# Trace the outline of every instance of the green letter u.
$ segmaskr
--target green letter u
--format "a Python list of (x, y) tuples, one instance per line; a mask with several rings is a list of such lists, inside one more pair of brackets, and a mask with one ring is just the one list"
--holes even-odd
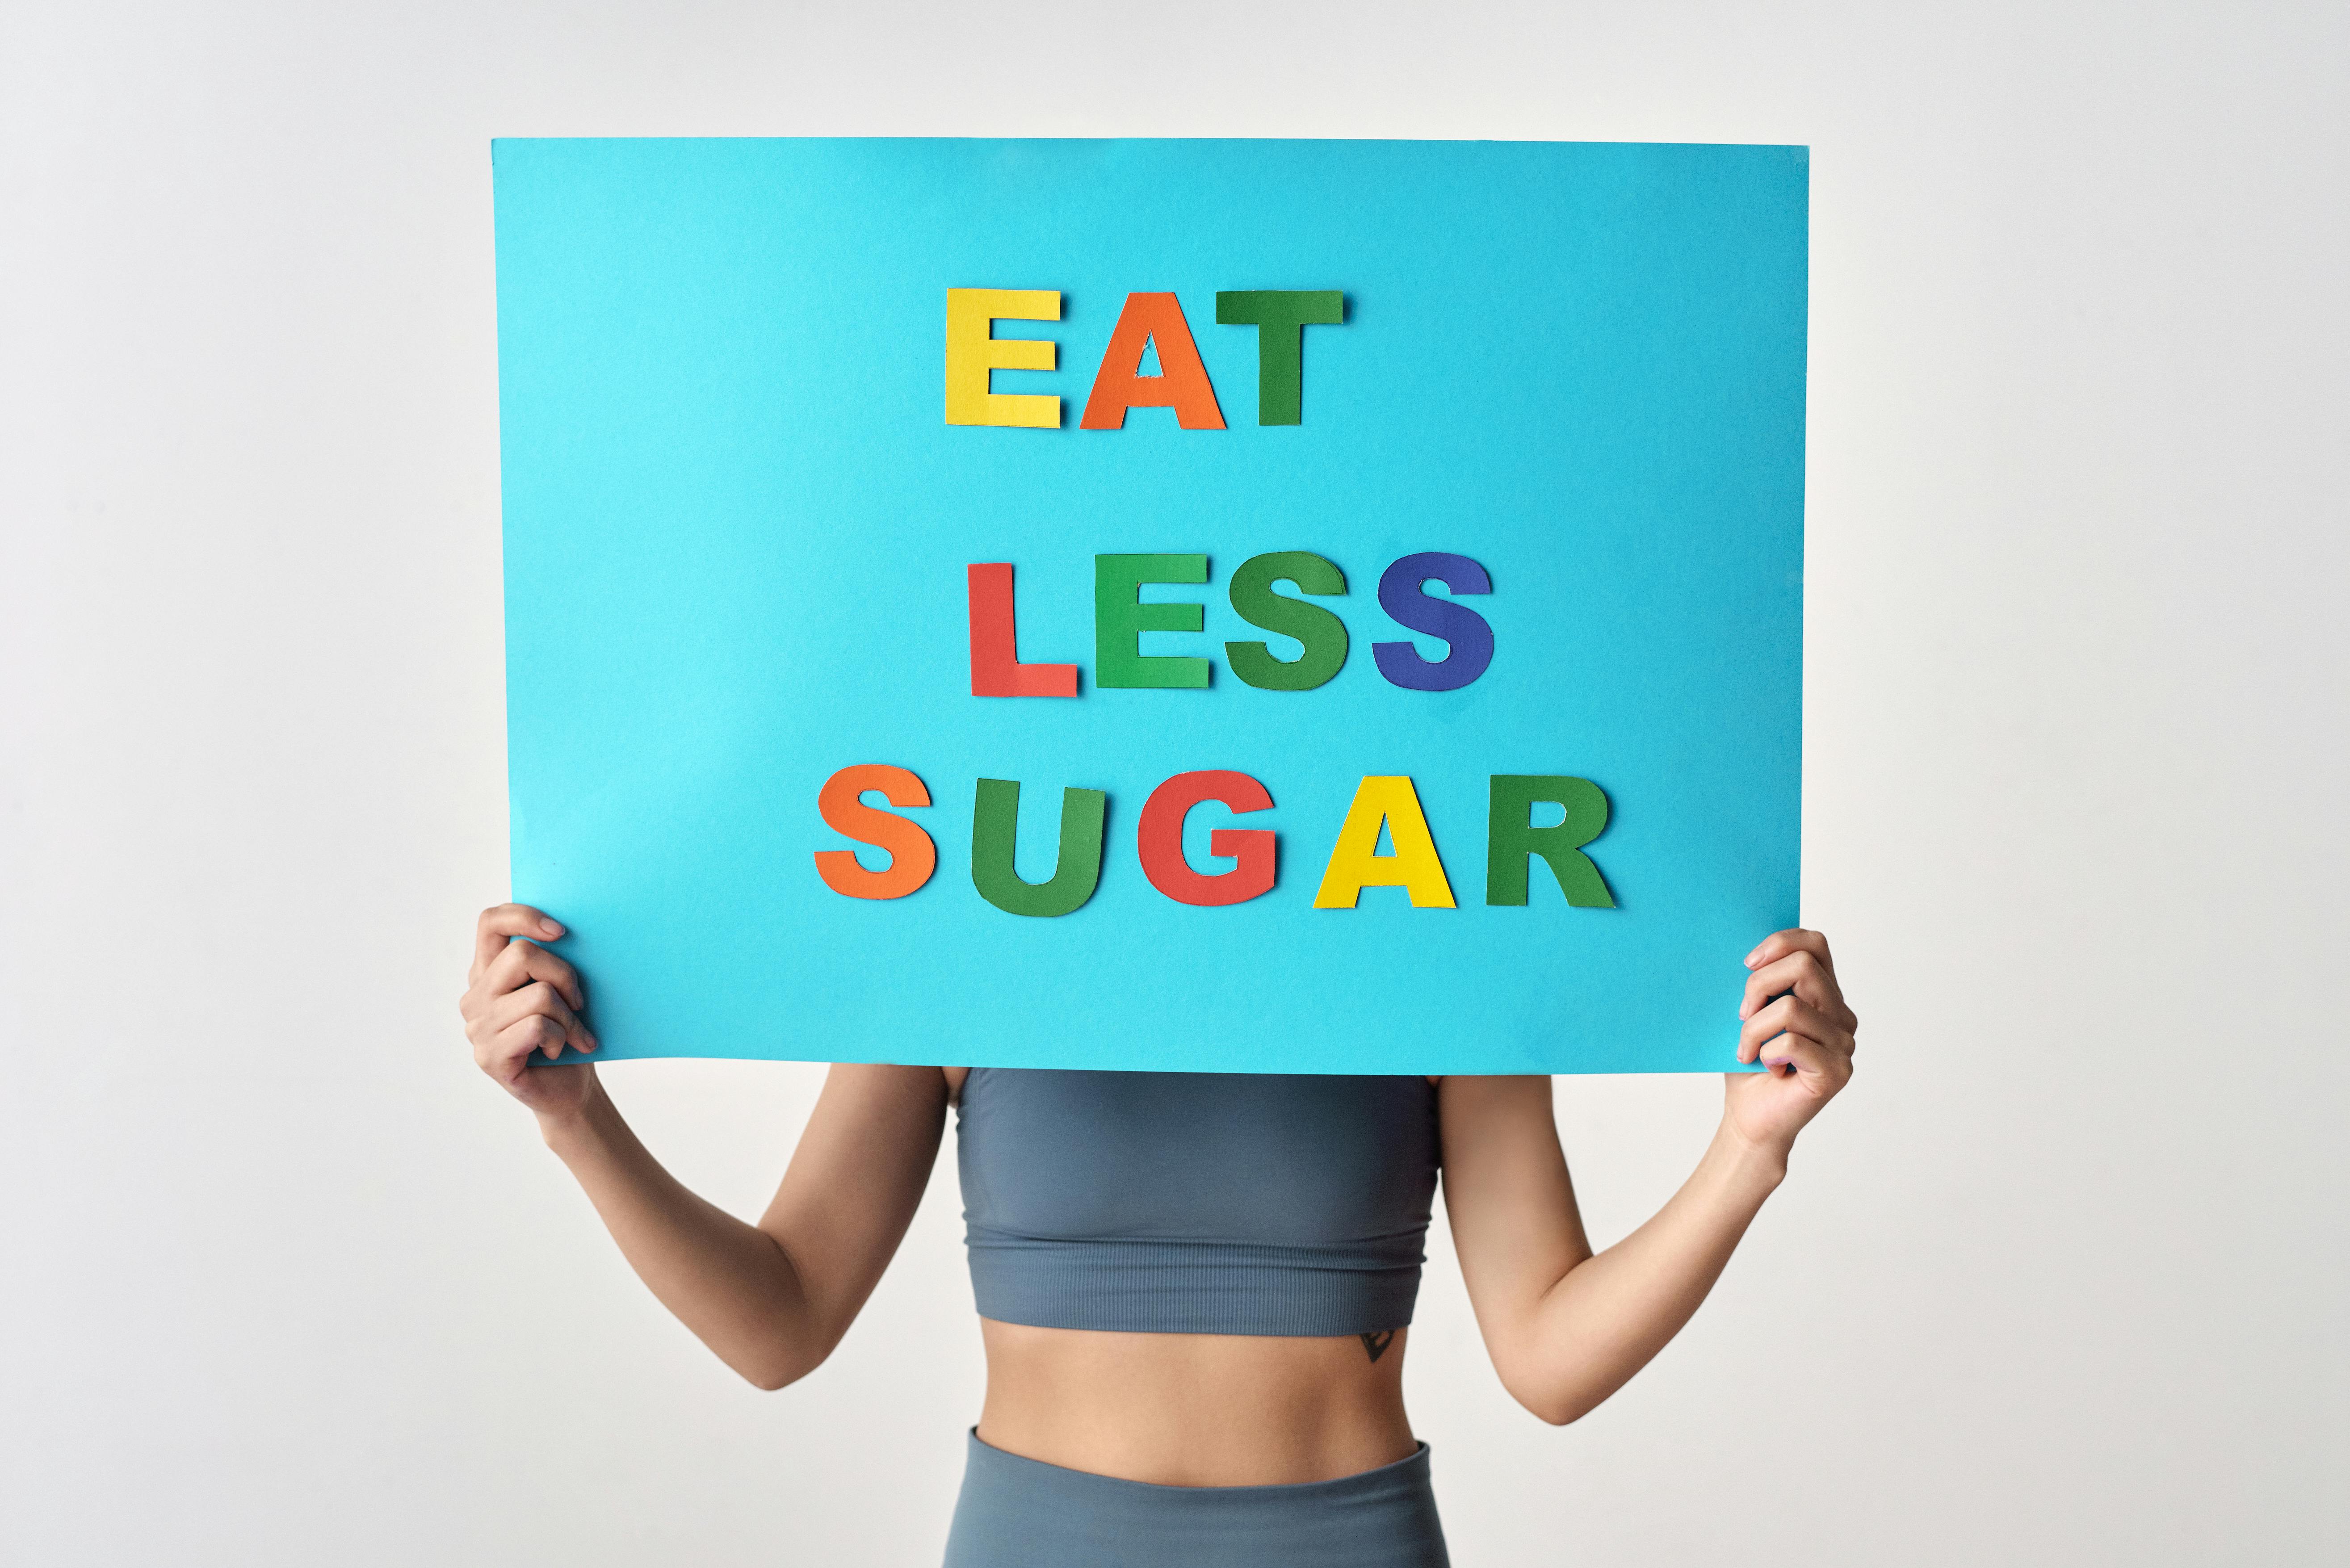
[(1021, 785), (1018, 782), (982, 778), (977, 782), (972, 842), (972, 875), (975, 888), (993, 905), (1019, 916), (1058, 917), (1081, 908), (1096, 888), (1100, 869), (1107, 797), (1103, 791), (1065, 788), (1059, 831), (1058, 857), (1053, 877), (1043, 884), (1030, 884), (1020, 878), (1014, 863)]

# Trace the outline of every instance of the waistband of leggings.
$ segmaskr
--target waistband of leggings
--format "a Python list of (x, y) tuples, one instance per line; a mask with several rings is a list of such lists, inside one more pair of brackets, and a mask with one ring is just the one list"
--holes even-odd
[(981, 1440), (974, 1427), (968, 1433), (968, 1466), (972, 1471), (1045, 1494), (1104, 1500), (1114, 1498), (1138, 1505), (1173, 1504), (1194, 1507), (1209, 1503), (1286, 1509), (1303, 1504), (1369, 1503), (1427, 1495), (1430, 1486), (1430, 1449), (1423, 1440), (1409, 1456), (1383, 1466), (1331, 1480), (1300, 1483), (1208, 1487), (1178, 1486), (1133, 1480), (1070, 1469), (1013, 1454)]

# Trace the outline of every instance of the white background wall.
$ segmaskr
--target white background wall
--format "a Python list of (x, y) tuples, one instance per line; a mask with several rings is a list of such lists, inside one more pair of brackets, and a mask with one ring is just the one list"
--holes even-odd
[[(1510, 1407), (1481, 1357), (1440, 1227), (1407, 1380), (1461, 1564), (2314, 1563), (2345, 1536), (2345, 388), (2350, 12), (2337, 5), (995, 5), (14, 4), (0, 18), (0, 1559), (26, 1564), (934, 1563), (981, 1379), (950, 1168), (836, 1362), (780, 1397), (740, 1386), (639, 1290), (521, 1113), (471, 1068), (453, 1013), (473, 911), (505, 893), (489, 138), (501, 134), (1242, 134), (1805, 141), (1815, 149), (1806, 917), (1833, 932), (1866, 1029), (1857, 1083), (1815, 1129), (1712, 1303), (1661, 1361), (1598, 1414), (1555, 1432)], [(629, 1064), (608, 1076), (656, 1148), (721, 1202), (754, 1210), (779, 1172), (820, 1070), (772, 1064)], [(1612, 1240), (1665, 1198), (1708, 1137), (1719, 1088), (1706, 1080), (1569, 1080), (1558, 1103), (1595, 1231)]]

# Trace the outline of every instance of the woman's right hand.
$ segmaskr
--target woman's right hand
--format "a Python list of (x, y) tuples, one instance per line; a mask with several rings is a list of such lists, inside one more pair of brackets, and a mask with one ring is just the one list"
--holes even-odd
[(586, 1106), (597, 1088), (593, 1064), (531, 1067), (535, 1052), (556, 1058), (567, 1044), (584, 1053), (596, 1051), (598, 1043), (580, 1017), (585, 1006), (581, 979), (570, 962), (537, 944), (565, 935), (562, 925), (534, 908), (510, 903), (485, 909), (478, 919), (473, 960), (460, 1006), (477, 1065), (544, 1120), (575, 1115)]

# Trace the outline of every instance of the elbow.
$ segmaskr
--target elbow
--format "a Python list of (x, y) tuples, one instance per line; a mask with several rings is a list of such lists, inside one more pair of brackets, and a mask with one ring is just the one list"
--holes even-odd
[(779, 1339), (723, 1357), (730, 1367), (746, 1382), (763, 1392), (776, 1392), (806, 1377), (827, 1361), (837, 1341), (827, 1340), (813, 1345)]
[(1553, 1427), (1564, 1427), (1582, 1418), (1605, 1401), (1607, 1392), (1596, 1391), (1570, 1380), (1504, 1376), (1504, 1386), (1515, 1401), (1537, 1418)]
[(1534, 1397), (1520, 1395), (1517, 1401), (1539, 1419), (1552, 1427), (1564, 1427), (1580, 1419), (1596, 1407), (1598, 1401), (1558, 1397)]
[(762, 1392), (776, 1392), (802, 1379), (822, 1364), (824, 1356), (788, 1356), (730, 1359), (729, 1366), (745, 1381)]
[(733, 1369), (752, 1386), (763, 1392), (777, 1392), (805, 1376), (805, 1372), (781, 1367), (752, 1366), (736, 1366)]
[(829, 1315), (808, 1310), (803, 1302), (760, 1311), (726, 1325), (723, 1334), (703, 1334), (704, 1343), (743, 1379), (763, 1392), (776, 1392), (802, 1379), (825, 1363), (844, 1336), (848, 1323), (833, 1321)]

